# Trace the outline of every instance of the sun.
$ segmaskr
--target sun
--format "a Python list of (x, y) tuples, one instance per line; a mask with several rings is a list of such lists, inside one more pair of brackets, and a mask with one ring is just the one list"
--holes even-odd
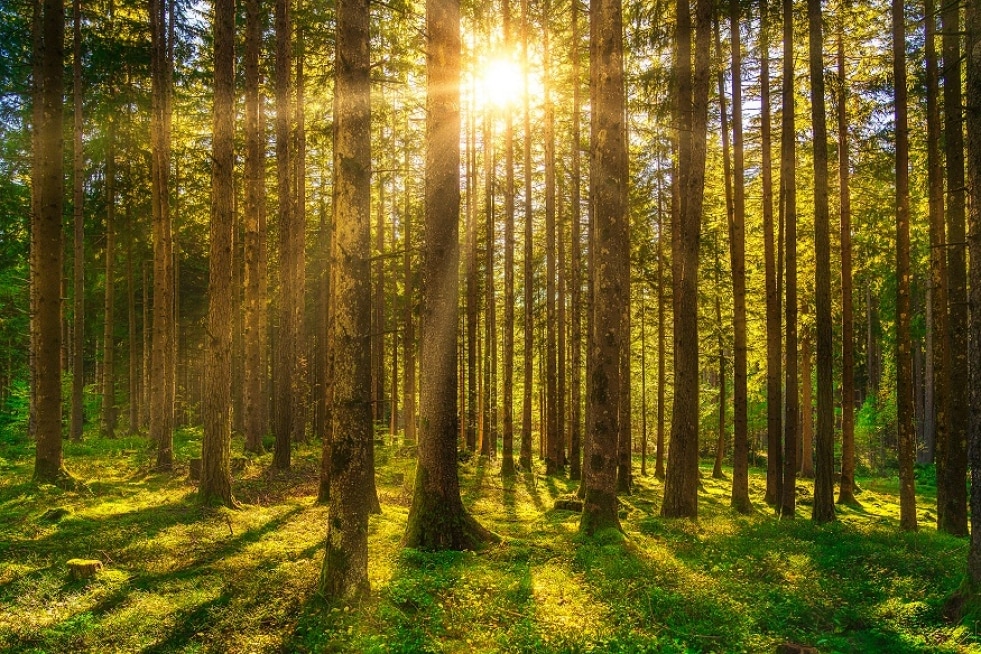
[(516, 62), (509, 58), (503, 57), (495, 57), (484, 64), (479, 78), (478, 89), (478, 104), (498, 109), (504, 109), (517, 106), (522, 102), (525, 91), (526, 80), (522, 67)]

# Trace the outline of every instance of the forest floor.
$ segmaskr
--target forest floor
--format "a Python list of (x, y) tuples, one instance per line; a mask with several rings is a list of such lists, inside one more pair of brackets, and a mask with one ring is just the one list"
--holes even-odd
[[(482, 523), (502, 535), (502, 543), (480, 552), (424, 553), (400, 548), (410, 500), (413, 461), (391, 447), (378, 447), (377, 481), (383, 514), (370, 519), (370, 599), (358, 608), (328, 608), (316, 595), (327, 509), (315, 504), (319, 453), (313, 445), (299, 447), (289, 474), (268, 475), (269, 455), (252, 459), (234, 481), (240, 510), (199, 507), (185, 464), (200, 450), (199, 434), (184, 430), (175, 441), (180, 469), (173, 475), (152, 474), (145, 438), (88, 439), (80, 444), (66, 443), (66, 461), (86, 487), (73, 493), (30, 483), (33, 449), (0, 436), (0, 652), (771, 652), (784, 641), (816, 646), (820, 652), (980, 652), (977, 628), (948, 624), (942, 606), (962, 578), (968, 543), (935, 532), (932, 488), (920, 489), (920, 532), (906, 535), (898, 530), (897, 482), (889, 479), (860, 479), (862, 508), (839, 508), (839, 521), (819, 527), (807, 519), (810, 482), (801, 482), (801, 519), (779, 521), (763, 503), (764, 471), (752, 470), (751, 490), (756, 512), (742, 517), (728, 507), (729, 482), (713, 480), (705, 468), (698, 521), (658, 518), (663, 485), (652, 477), (637, 477), (635, 492), (621, 503), (624, 537), (580, 538), (577, 513), (552, 509), (555, 498), (575, 491), (576, 483), (539, 474), (502, 479), (497, 462), (477, 459), (462, 465), (464, 502)], [(66, 561), (72, 558), (100, 559), (105, 567), (90, 581), (68, 581)]]

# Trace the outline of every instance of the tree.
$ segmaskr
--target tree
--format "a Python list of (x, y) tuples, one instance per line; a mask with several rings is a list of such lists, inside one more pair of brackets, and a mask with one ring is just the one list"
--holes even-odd
[(949, 426), (944, 475), (938, 481), (938, 503), (942, 497), (946, 505), (938, 508), (938, 526), (942, 530), (955, 535), (968, 535), (966, 506), (967, 438), (969, 417), (968, 322), (967, 272), (966, 263), (964, 146), (962, 111), (960, 33), (960, 4), (955, 2), (944, 2), (941, 9), (943, 62), (944, 132), (945, 163), (947, 174), (947, 224), (949, 303), (949, 402)]
[[(151, 143), (151, 185), (153, 228), (153, 303), (150, 373), (150, 437), (157, 447), (156, 468), (167, 472), (173, 468), (174, 399), (176, 375), (175, 336), (173, 235), (169, 200), (170, 176), (172, 96), (172, 60), (168, 55), (168, 12), (165, 0), (150, 0), (151, 56), (151, 76), (152, 88), (150, 125)], [(171, 11), (170, 21), (175, 20)]]
[[(513, 115), (510, 104), (505, 109), (505, 167), (506, 171), (505, 190), (505, 258), (504, 265), (505, 271), (503, 345), (503, 381), (502, 462), (501, 475), (513, 475), (515, 471), (513, 451), (514, 423), (513, 389), (514, 373), (514, 239), (515, 218), (514, 195), (515, 190), (514, 181)], [(511, 43), (511, 16), (509, 0), (503, 0), (502, 8), (505, 43)]]
[(529, 0), (521, 0), (522, 28), (522, 65), (524, 72), (523, 115), (524, 230), (523, 261), (523, 370), (522, 425), (519, 464), (525, 471), (530, 471), (532, 464), (532, 386), (534, 361), (533, 356), (533, 289), (534, 285), (532, 251), (532, 236), (533, 226), (532, 213), (531, 120), (528, 73), (529, 67), (528, 45), (530, 28)]
[(900, 488), (900, 523), (903, 530), (917, 530), (913, 465), (915, 450), (915, 432), (914, 428), (910, 320), (910, 238), (908, 161), (909, 157), (906, 59), (905, 54), (906, 43), (904, 5), (902, 0), (893, 0), (892, 9), (894, 94), (895, 98), (896, 234), (896, 265), (897, 287), (896, 322), (896, 379)]
[(83, 139), (83, 108), (81, 26), (81, 0), (73, 0), (73, 177), (73, 290), (72, 375), (72, 392), (70, 433), (72, 440), (81, 440), (84, 424), (84, 359), (83, 355), (84, 341), (84, 164)]
[(590, 70), (589, 79), (591, 115), (590, 124), (590, 219), (593, 223), (594, 251), (591, 271), (595, 293), (591, 309), (592, 326), (588, 352), (592, 365), (587, 388), (587, 430), (589, 437), (584, 453), (585, 497), (579, 531), (589, 535), (607, 528), (620, 529), (616, 494), (618, 454), (621, 415), (619, 409), (620, 385), (630, 383), (621, 366), (621, 351), (629, 342), (629, 325), (626, 315), (629, 305), (629, 237), (627, 207), (628, 172), (625, 134), (622, 7), (620, 0), (597, 0), (590, 8)]
[(799, 406), (798, 402), (797, 329), (797, 226), (795, 142), (795, 115), (793, 43), (793, 0), (783, 0), (783, 71), (780, 194), (784, 228), (784, 243), (786, 272), (785, 323), (785, 397), (783, 475), (778, 490), (777, 505), (782, 516), (791, 518), (795, 516), (796, 506), (796, 485)]
[(569, 474), (571, 480), (581, 480), (582, 414), (582, 277), (581, 192), (581, 138), (580, 51), (579, 0), (572, 0), (572, 46), (571, 58), (573, 91), (572, 95), (571, 138), (572, 142), (570, 155), (571, 177), (571, 234), (572, 242), (570, 262), (571, 271), (570, 278), (571, 291), (570, 296), (570, 323), (571, 372), (570, 381), (571, 390)]
[(209, 270), (208, 335), (205, 364), (204, 433), (202, 444), (202, 466), (198, 496), (202, 502), (233, 506), (230, 469), (232, 357), (232, 274), (234, 222), (234, 106), (234, 40), (235, 0), (214, 0), (214, 85), (212, 185), (212, 201)]
[(817, 522), (826, 522), (835, 519), (833, 478), (834, 470), (834, 419), (831, 290), (830, 232), (828, 200), (828, 158), (823, 54), (823, 31), (820, 0), (808, 0), (809, 50), (814, 178), (815, 289), (817, 370), (817, 416), (814, 500), (811, 518)]
[(734, 296), (734, 363), (733, 372), (734, 394), (734, 427), (732, 505), (738, 512), (747, 512), (752, 508), (749, 497), (748, 476), (747, 340), (745, 249), (745, 209), (744, 158), (742, 116), (742, 59), (740, 39), (740, 11), (739, 0), (730, 0), (730, 24), (732, 63), (733, 180), (733, 214), (729, 228)]
[(461, 499), (456, 455), (457, 424), (457, 337), (460, 193), (459, 179), (460, 155), (460, 0), (426, 0), (427, 64), (424, 273), (420, 375), (420, 442), (413, 497), (404, 538), (405, 546), (426, 549), (473, 549), (495, 537), (466, 512)]
[(692, 66), (692, 25), (690, 9), (686, 1), (677, 2), (676, 53), (675, 65), (679, 135), (678, 170), (679, 210), (676, 224), (672, 228), (675, 387), (669, 452), (662, 513), (663, 517), (693, 517), (697, 516), (698, 462), (698, 388), (699, 382), (697, 280), (698, 259), (704, 191), (709, 75), (709, 58), (711, 3), (706, 0), (697, 0), (696, 4), (695, 27), (694, 70)]
[(367, 572), (367, 529), (373, 491), (370, 443), (373, 437), (371, 406), (371, 344), (367, 337), (371, 328), (370, 228), (371, 172), (371, 103), (370, 94), (369, 13), (368, 0), (342, 0), (337, 6), (335, 73), (335, 131), (334, 154), (335, 186), (332, 282), (332, 387), (330, 473), (330, 507), (325, 555), (320, 580), (320, 590), (329, 600), (354, 599), (369, 592)]
[(838, 113), (839, 200), (840, 222), (841, 278), (842, 305), (841, 322), (842, 349), (841, 353), (842, 439), (841, 477), (838, 504), (858, 504), (854, 495), (855, 485), (855, 450), (854, 427), (855, 392), (853, 303), (850, 176), (850, 153), (848, 133), (848, 89), (845, 70), (844, 29), (846, 4), (842, 1), (837, 29)]
[[(107, 437), (114, 438), (116, 421), (115, 408), (115, 341), (114, 332), (116, 233), (115, 220), (117, 195), (116, 190), (116, 117), (110, 117), (107, 132), (107, 147), (105, 172), (106, 204), (104, 259), (104, 308), (102, 377), (101, 384), (102, 395), (101, 416), (101, 429)], [(110, 80), (108, 92), (110, 97), (115, 95), (114, 85)]]
[(265, 171), (264, 116), (259, 88), (259, 61), (261, 46), (261, 0), (246, 0), (245, 49), (244, 63), (245, 73), (245, 263), (244, 281), (245, 327), (245, 448), (247, 452), (261, 453), (263, 449), (262, 438), (268, 428), (268, 399), (265, 388), (267, 354), (266, 263), (266, 198), (264, 178)]
[(65, 487), (73, 485), (73, 480), (64, 467), (62, 455), (61, 382), (61, 313), (62, 219), (64, 187), (63, 168), (63, 81), (65, 10), (62, 0), (43, 0), (34, 6), (41, 14), (35, 17), (35, 50), (33, 63), (35, 116), (33, 139), (35, 149), (31, 179), (34, 209), (31, 222), (32, 263), (30, 272), (36, 334), (35, 379), (36, 450), (33, 480), (40, 483), (50, 483)]

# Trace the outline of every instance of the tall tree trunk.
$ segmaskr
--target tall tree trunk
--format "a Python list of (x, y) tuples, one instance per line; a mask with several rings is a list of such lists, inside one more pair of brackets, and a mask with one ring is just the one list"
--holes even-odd
[(718, 238), (716, 239), (715, 248), (715, 285), (714, 300), (717, 331), (718, 358), (718, 385), (719, 389), (718, 410), (718, 423), (715, 459), (712, 476), (716, 479), (725, 479), (722, 468), (725, 446), (726, 420), (726, 402), (725, 345), (723, 331), (721, 304), (721, 264), (719, 258)]
[[(319, 259), (315, 283), (317, 312), (315, 317), (316, 331), (314, 343), (314, 364), (318, 372), (312, 392), (314, 396), (314, 435), (320, 437), (321, 459), (318, 489), (318, 503), (325, 504), (330, 500), (330, 465), (331, 455), (330, 446), (332, 430), (332, 391), (331, 356), (332, 348), (331, 333), (331, 314), (332, 308), (331, 276), (333, 237), (333, 217), (328, 217), (327, 182), (327, 165), (326, 157), (321, 162), (321, 181), (319, 207), (319, 227), (317, 253)], [(330, 212), (336, 203), (336, 193), (330, 204)], [(331, 181), (332, 192), (336, 189)]]
[(591, 114), (590, 199), (595, 249), (591, 271), (595, 294), (591, 310), (593, 325), (588, 346), (592, 372), (588, 375), (587, 410), (587, 431), (590, 435), (584, 457), (585, 500), (579, 531), (591, 535), (602, 529), (619, 528), (616, 491), (621, 412), (619, 407), (620, 385), (630, 383), (622, 368), (622, 351), (629, 343), (627, 313), (629, 305), (629, 238), (627, 204), (628, 166), (625, 137), (622, 6), (620, 0), (599, 0), (590, 7), (590, 98)]
[(939, 74), (935, 44), (936, 20), (933, 0), (925, 0), (924, 7), (926, 19), (925, 38), (927, 113), (927, 153), (929, 198), (930, 272), (927, 301), (929, 305), (931, 361), (931, 378), (924, 381), (930, 389), (929, 410), (924, 421), (925, 429), (929, 425), (932, 437), (939, 446), (937, 501), (938, 528), (944, 529), (947, 504), (948, 485), (942, 482), (946, 479), (947, 447), (953, 435), (949, 428), (951, 401), (950, 389), (951, 359), (948, 314), (948, 290), (947, 257), (944, 212), (943, 167), (940, 153), (941, 129), (939, 101)]
[[(384, 221), (386, 208), (385, 185), (384, 174), (380, 172), (375, 175), (377, 182), (378, 198), (374, 234), (374, 259), (371, 272), (373, 296), (372, 304), (371, 339), (371, 392), (373, 421), (377, 423), (383, 420), (385, 416), (384, 403), (385, 389), (385, 350), (384, 346), (385, 332), (385, 271), (384, 267), (385, 231)], [(385, 131), (384, 124), (381, 130), (382, 152), (384, 152)]]
[(793, 57), (793, 0), (783, 0), (783, 69), (781, 155), (781, 213), (784, 225), (784, 255), (786, 270), (785, 297), (785, 398), (783, 472), (777, 502), (782, 516), (792, 518), (796, 511), (796, 488), (798, 423), (799, 409), (798, 399), (797, 334), (797, 217), (796, 196), (794, 62)]
[(853, 294), (852, 265), (849, 142), (847, 109), (849, 93), (846, 78), (844, 47), (844, 30), (846, 3), (842, 1), (837, 33), (838, 103), (839, 208), (840, 212), (841, 282), (842, 299), (841, 328), (842, 349), (841, 354), (841, 387), (842, 407), (841, 422), (842, 438), (841, 475), (838, 500), (838, 504), (856, 504), (855, 492), (855, 450), (854, 427), (855, 396)]
[(406, 546), (424, 549), (473, 549), (495, 537), (469, 515), (462, 503), (457, 466), (457, 337), (459, 282), (459, 223), (460, 201), (459, 171), (460, 157), (460, 0), (427, 0), (427, 90), (424, 277), (420, 374), (420, 443), (413, 498), (403, 542)]
[(207, 331), (205, 354), (205, 389), (203, 411), (204, 433), (202, 444), (202, 467), (199, 485), (199, 498), (202, 502), (233, 506), (230, 469), (232, 360), (232, 310), (233, 299), (232, 276), (234, 237), (234, 80), (235, 0), (214, 0), (214, 85), (212, 183)]
[[(660, 480), (665, 480), (664, 460), (665, 456), (665, 419), (666, 349), (665, 317), (664, 268), (663, 244), (665, 239), (662, 194), (659, 187), (657, 225), (658, 236), (656, 248), (657, 258), (657, 318), (658, 322), (657, 337), (657, 427), (655, 464), (655, 477)], [(673, 186), (676, 175), (673, 168), (671, 177)]]
[(306, 267), (305, 255), (307, 202), (306, 179), (305, 71), (305, 52), (303, 0), (296, 0), (296, 10), (302, 17), (295, 23), (296, 29), (294, 50), (296, 58), (295, 66), (294, 139), (293, 164), (293, 220), (292, 247), (295, 259), (292, 272), (295, 286), (294, 295), (296, 304), (295, 345), (296, 368), (294, 384), (293, 423), (292, 439), (296, 442), (308, 443), (307, 422), (310, 376), (307, 359), (310, 351), (305, 329)]
[[(417, 439), (416, 432), (416, 361), (415, 300), (414, 272), (412, 266), (413, 235), (411, 193), (409, 178), (409, 146), (408, 142), (403, 145), (405, 161), (403, 225), (404, 253), (403, 257), (404, 291), (405, 298), (403, 324), (403, 393), (404, 431), (403, 438), (406, 443), (415, 443)], [(467, 407), (468, 411), (467, 437), (469, 441), (470, 427), (469, 415), (471, 398), (468, 387)]]
[(265, 229), (266, 215), (264, 114), (260, 95), (261, 7), (260, 0), (246, 0), (245, 51), (244, 63), (245, 73), (245, 267), (244, 275), (245, 295), (245, 451), (257, 454), (263, 451), (262, 438), (268, 430), (267, 413), (268, 399), (264, 393), (263, 380), (266, 376), (267, 318), (265, 290), (265, 266), (262, 258), (266, 236)]
[(368, 515), (374, 499), (372, 453), (373, 432), (370, 399), (371, 373), (371, 341), (365, 337), (372, 330), (370, 265), (371, 177), (370, 18), (368, 0), (341, 0), (337, 6), (334, 108), (336, 118), (334, 152), (335, 189), (332, 282), (331, 358), (332, 389), (330, 474), (330, 518), (328, 522), (326, 549), (319, 584), (320, 591), (330, 600), (358, 598), (368, 593)]
[(833, 340), (831, 306), (831, 277), (830, 232), (828, 198), (828, 157), (823, 52), (823, 32), (820, 0), (808, 0), (810, 84), (814, 160), (814, 190), (815, 288), (817, 347), (817, 402), (816, 467), (812, 519), (820, 523), (835, 519), (834, 500), (834, 407), (833, 384)]
[(647, 381), (647, 338), (646, 334), (647, 292), (646, 287), (642, 297), (640, 330), (641, 346), (641, 476), (645, 477), (647, 473), (648, 435), (648, 404)]
[(35, 83), (34, 164), (31, 178), (34, 209), (32, 219), (31, 288), (34, 299), (35, 343), (35, 382), (36, 448), (34, 481), (65, 486), (72, 486), (72, 478), (64, 468), (62, 455), (61, 382), (61, 283), (63, 251), (62, 228), (64, 195), (63, 144), (64, 4), (61, 0), (42, 0), (34, 9), (40, 13), (35, 19), (35, 49), (33, 66)]
[[(503, 393), (502, 450), (501, 475), (513, 475), (515, 471), (513, 445), (514, 427), (513, 375), (514, 369), (514, 246), (515, 213), (514, 198), (515, 188), (514, 175), (513, 113), (509, 104), (505, 109), (505, 225), (504, 297), (503, 356), (503, 372), (502, 389)], [(509, 0), (503, 0), (502, 7), (505, 43), (511, 43), (511, 17)]]
[(749, 497), (748, 472), (747, 325), (746, 306), (745, 237), (745, 201), (741, 73), (742, 59), (740, 36), (740, 9), (739, 0), (730, 0), (730, 24), (732, 63), (733, 181), (733, 219), (730, 225), (730, 246), (734, 295), (734, 333), (733, 398), (734, 402), (733, 479), (731, 503), (738, 512), (748, 512), (752, 506)]
[(810, 479), (814, 477), (813, 445), (813, 408), (812, 385), (812, 354), (810, 333), (805, 332), (800, 342), (802, 396), (800, 407), (801, 441), (800, 454), (800, 477)]
[(84, 425), (84, 333), (85, 329), (84, 306), (84, 186), (83, 121), (81, 23), (81, 0), (73, 0), (73, 208), (73, 300), (72, 397), (70, 432), (72, 440), (81, 441)]
[(484, 339), (483, 398), (481, 456), (492, 456), (493, 443), (496, 439), (495, 418), (497, 406), (497, 397), (495, 391), (494, 372), (496, 353), (495, 335), (496, 327), (496, 292), (494, 276), (495, 254), (494, 194), (495, 180), (493, 125), (489, 114), (485, 111), (483, 129), (484, 179), (485, 255), (484, 282)]
[(545, 201), (546, 319), (545, 331), (546, 343), (545, 381), (546, 391), (545, 405), (546, 415), (545, 433), (546, 453), (546, 474), (557, 475), (563, 468), (563, 446), (558, 413), (557, 389), (556, 294), (556, 228), (555, 119), (552, 98), (551, 61), (549, 15), (549, 1), (545, 0), (544, 6), (543, 49), (543, 84)]
[[(114, 335), (116, 230), (115, 226), (116, 200), (116, 167), (115, 163), (116, 141), (116, 127), (115, 118), (109, 118), (105, 176), (106, 182), (106, 225), (104, 255), (105, 274), (103, 311), (104, 315), (103, 333), (102, 390), (100, 423), (103, 434), (110, 439), (115, 437), (116, 414), (115, 407), (115, 339)], [(113, 98), (115, 91), (111, 82), (108, 94)]]
[(279, 323), (275, 340), (277, 369), (274, 430), (275, 440), (272, 467), (282, 471), (291, 466), (291, 443), (295, 432), (297, 389), (296, 383), (299, 327), (299, 305), (301, 298), (297, 276), (298, 253), (296, 249), (298, 231), (302, 240), (302, 229), (296, 217), (295, 197), (293, 193), (293, 158), (292, 119), (294, 115), (292, 101), (293, 92), (292, 75), (292, 0), (276, 0), (275, 11), (276, 55), (275, 60), (276, 119), (276, 146), (280, 261), (279, 300)]
[(523, 116), (524, 230), (523, 259), (523, 381), (521, 442), (519, 460), (522, 469), (530, 471), (532, 464), (532, 396), (534, 359), (533, 354), (533, 291), (534, 287), (532, 249), (533, 220), (532, 215), (531, 125), (530, 116), (528, 39), (531, 27), (530, 22), (529, 0), (521, 0), (522, 28), (522, 67), (524, 71)]
[(896, 265), (897, 287), (896, 326), (897, 407), (900, 489), (900, 523), (903, 530), (917, 530), (913, 464), (915, 453), (915, 439), (911, 361), (910, 304), (910, 236), (908, 170), (909, 147), (908, 135), (907, 80), (905, 49), (906, 35), (904, 5), (902, 0), (893, 0), (892, 9), (894, 86), (895, 90), (896, 188)]
[(468, 113), (466, 176), (466, 317), (467, 393), (465, 443), (468, 451), (475, 452), (477, 445), (477, 438), (480, 422), (478, 386), (480, 378), (478, 368), (478, 326), (479, 322), (478, 309), (477, 240), (476, 215), (474, 198), (476, 173), (475, 146), (476, 135), (474, 106), (472, 100)]
[(571, 388), (569, 474), (571, 480), (581, 480), (582, 474), (581, 459), (582, 437), (582, 256), (581, 211), (581, 143), (580, 52), (579, 0), (572, 0), (572, 74), (571, 159), (571, 235), (572, 239), (570, 284), (571, 320), (570, 338), (571, 356), (571, 369), (570, 382)]
[(142, 397), (140, 423), (143, 429), (149, 429), (150, 406), (151, 344), (152, 335), (151, 330), (151, 286), (150, 275), (151, 261), (144, 260), (142, 264), (141, 278), (142, 282), (141, 292), (142, 314), (142, 374), (141, 393)]
[[(129, 436), (139, 434), (140, 410), (141, 401), (140, 392), (139, 359), (136, 305), (136, 285), (134, 277), (133, 255), (133, 247), (137, 231), (137, 224), (133, 215), (132, 206), (134, 199), (131, 188), (126, 205), (127, 239), (126, 256), (127, 303), (128, 351), (128, 396), (129, 400), (128, 431)], [(127, 177), (130, 182), (133, 180), (131, 167), (127, 164)]]
[[(166, 0), (150, 0), (152, 93), (151, 102), (151, 184), (153, 224), (153, 306), (149, 395), (150, 413), (150, 436), (157, 449), (156, 466), (157, 470), (170, 471), (173, 467), (173, 436), (175, 412), (176, 356), (175, 343), (175, 291), (173, 237), (169, 200), (171, 144), (172, 90), (173, 60), (168, 56), (168, 16)], [(172, 12), (169, 17), (171, 23), (175, 18)]]
[(769, 52), (770, 47), (769, 34), (770, 9), (767, 0), (760, 0), (760, 57), (762, 201), (766, 305), (765, 314), (766, 336), (767, 434), (767, 466), (765, 502), (770, 505), (779, 505), (782, 483), (782, 422), (783, 418), (781, 328), (781, 300), (777, 281), (779, 268), (776, 262), (774, 233), (770, 91)]
[[(970, 182), (970, 257), (973, 262), (981, 261), (981, 46), (981, 8), (977, 0), (967, 0), (965, 21), (967, 34), (966, 53), (967, 65), (966, 112), (968, 173)], [(967, 577), (974, 593), (981, 587), (981, 319), (969, 322), (970, 334), (969, 379), (970, 383), (968, 432), (971, 485), (970, 500), (971, 534), (967, 566)], [(970, 306), (976, 311), (981, 307), (981, 266), (971, 265)]]
[(969, 338), (966, 254), (964, 146), (962, 114), (962, 81), (960, 43), (960, 3), (947, 2), (942, 5), (941, 14), (943, 59), (944, 133), (945, 160), (947, 175), (947, 203), (949, 311), (949, 426), (944, 475), (938, 484), (938, 501), (941, 485), (945, 486), (945, 507), (938, 510), (938, 525), (941, 530), (956, 535), (964, 536), (968, 534), (966, 475), (967, 471), (967, 438), (970, 408), (968, 395), (969, 375), (967, 354)]
[(694, 70), (692, 66), (692, 21), (687, 1), (677, 2), (676, 52), (679, 140), (679, 208), (677, 224), (673, 232), (673, 274), (675, 387), (669, 456), (662, 511), (664, 517), (697, 517), (698, 461), (698, 434), (699, 382), (697, 282), (698, 257), (704, 190), (709, 74), (709, 56), (711, 3), (706, 0), (696, 0)]

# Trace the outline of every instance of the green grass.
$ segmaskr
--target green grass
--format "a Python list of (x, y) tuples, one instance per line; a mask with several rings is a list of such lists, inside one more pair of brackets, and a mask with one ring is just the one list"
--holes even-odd
[[(636, 492), (622, 502), (623, 533), (584, 539), (577, 534), (578, 514), (550, 509), (555, 498), (576, 489), (567, 479), (523, 475), (502, 480), (495, 461), (476, 460), (463, 466), (464, 500), (478, 519), (503, 537), (503, 542), (479, 553), (426, 553), (400, 548), (410, 497), (413, 462), (388, 447), (378, 448), (378, 488), (384, 514), (370, 520), (371, 598), (357, 607), (327, 608), (316, 595), (327, 509), (314, 504), (319, 453), (311, 446), (300, 447), (290, 474), (268, 476), (269, 455), (252, 459), (234, 483), (240, 511), (199, 507), (184, 468), (171, 475), (149, 473), (152, 456), (141, 438), (100, 439), (92, 436), (82, 444), (66, 443), (68, 467), (88, 485), (75, 493), (30, 483), (32, 450), (22, 443), (0, 440), (0, 652), (768, 652), (787, 641), (817, 646), (821, 652), (981, 652), (971, 627), (947, 624), (942, 614), (944, 601), (962, 581), (967, 541), (938, 534), (933, 527), (933, 487), (925, 484), (920, 500), (921, 532), (899, 533), (897, 483), (889, 479), (861, 479), (860, 508), (841, 508), (837, 523), (818, 527), (806, 519), (810, 507), (802, 504), (799, 519), (779, 521), (762, 505), (763, 471), (750, 475), (756, 513), (741, 517), (728, 508), (729, 482), (710, 479), (705, 470), (698, 521), (659, 519), (661, 482), (638, 477)], [(65, 562), (77, 557), (101, 559), (105, 568), (88, 582), (69, 582)], [(200, 434), (184, 430), (175, 441), (179, 464), (198, 453)], [(801, 498), (807, 503), (810, 483), (800, 482)]]

